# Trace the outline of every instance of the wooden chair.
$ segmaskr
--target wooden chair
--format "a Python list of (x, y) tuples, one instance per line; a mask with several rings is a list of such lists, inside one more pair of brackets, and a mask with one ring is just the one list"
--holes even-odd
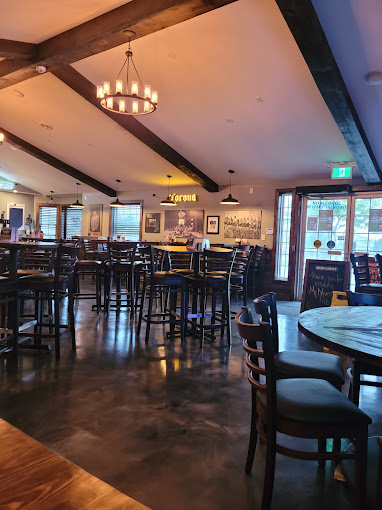
[(247, 304), (248, 288), (248, 276), (250, 267), (254, 253), (254, 247), (245, 246), (244, 250), (237, 251), (231, 275), (231, 291), (242, 292), (243, 305), (246, 306)]
[(274, 346), (274, 350), (276, 354), (275, 363), (279, 378), (315, 378), (327, 380), (335, 387), (340, 390), (345, 381), (344, 373), (341, 358), (333, 354), (321, 352), (297, 350), (291, 350), (279, 352), (279, 345), (278, 324), (276, 298), (274, 293), (268, 293), (254, 300), (255, 311), (260, 315), (263, 322), (270, 323)]
[(382, 284), (374, 283), (370, 283), (370, 278), (369, 265), (368, 254), (366, 253), (362, 255), (356, 256), (351, 252), (350, 258), (354, 273), (355, 279), (355, 288), (356, 292), (375, 294), (382, 293)]
[[(144, 274), (141, 294), (140, 298), (140, 309), (137, 332), (139, 337), (142, 321), (146, 322), (145, 342), (149, 343), (151, 324), (169, 324), (170, 328), (170, 334), (175, 334), (175, 327), (179, 325), (181, 340), (183, 341), (185, 337), (186, 316), (185, 313), (185, 280), (184, 275), (162, 270), (163, 262), (163, 250), (156, 249), (152, 246), (141, 248), (141, 256), (144, 260), (149, 257), (150, 261)], [(159, 294), (161, 307), (159, 312), (153, 312), (154, 300)], [(177, 297), (180, 293), (180, 316), (177, 315)], [(148, 309), (146, 314), (144, 314), (144, 306), (146, 295), (148, 295)], [(164, 300), (164, 297), (169, 298)], [(169, 303), (167, 307), (167, 300)]]
[[(327, 381), (320, 379), (299, 378), (295, 379), (279, 379), (275, 363), (276, 352), (274, 346), (274, 341), (270, 324), (261, 321), (257, 324), (253, 324), (249, 308), (243, 307), (236, 317), (239, 333), (242, 338), (248, 369), (248, 378), (252, 388), (252, 412), (250, 438), (247, 460), (245, 469), (248, 474), (251, 470), (255, 454), (258, 435), (266, 445), (266, 461), (262, 503), (261, 510), (269, 510), (271, 506), (274, 478), (276, 453), (303, 460), (317, 460), (320, 466), (324, 467), (326, 460), (339, 461), (352, 458), (355, 462), (355, 483), (357, 491), (356, 505), (358, 510), (364, 510), (366, 489), (367, 449), (368, 426), (371, 422), (370, 418), (356, 407), (353, 403)], [(298, 438), (315, 439), (318, 443), (317, 451), (303, 451), (284, 446), (277, 442), (277, 433)], [(340, 444), (341, 438), (352, 438), (355, 452), (341, 451), (334, 446)], [(326, 440), (333, 438), (333, 452), (326, 451)]]
[[(382, 377), (382, 368), (377, 366), (372, 365), (362, 361), (354, 359), (353, 361), (352, 378), (349, 393), (349, 395), (354, 404), (359, 405), (360, 387), (362, 385), (367, 386), (382, 387), (382, 382), (361, 379), (361, 376), (368, 375)], [(357, 306), (361, 305), (366, 306), (382, 306), (382, 295), (374, 294), (355, 293), (347, 290), (347, 297), (349, 306)]]
[[(201, 271), (198, 275), (193, 274), (185, 276), (186, 286), (186, 309), (188, 314), (189, 293), (192, 292), (192, 327), (200, 332), (201, 342), (203, 348), (206, 331), (210, 331), (212, 339), (215, 330), (219, 329), (223, 337), (226, 330), (227, 334), (228, 344), (231, 344), (231, 323), (230, 300), (230, 281), (236, 250), (228, 251), (223, 251), (205, 250), (201, 255)], [(207, 313), (207, 301), (209, 296), (211, 296), (211, 313)], [(219, 297), (221, 301), (221, 310), (217, 311), (216, 307)], [(211, 317), (210, 324), (206, 324), (206, 316)], [(195, 323), (197, 318), (199, 318), (199, 324)]]
[(175, 273), (185, 275), (189, 275), (193, 274), (192, 263), (192, 252), (168, 252), (168, 256), (169, 270)]

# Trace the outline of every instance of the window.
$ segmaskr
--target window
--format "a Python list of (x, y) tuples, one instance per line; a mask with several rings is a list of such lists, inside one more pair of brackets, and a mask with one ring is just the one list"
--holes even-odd
[(278, 202), (277, 237), (275, 268), (275, 279), (287, 281), (288, 276), (290, 245), (291, 215), (292, 211), (292, 195), (291, 191), (286, 193), (280, 193)]
[(82, 208), (73, 208), (69, 206), (62, 206), (61, 227), (61, 237), (68, 239), (82, 234)]
[(38, 224), (39, 228), (44, 234), (44, 238), (56, 238), (58, 209), (57, 205), (40, 205), (39, 207)]
[(127, 240), (132, 241), (140, 241), (141, 215), (141, 211), (142, 207), (140, 203), (129, 203), (122, 207), (111, 207), (111, 220), (110, 233), (111, 239), (116, 239), (118, 234), (122, 236)]

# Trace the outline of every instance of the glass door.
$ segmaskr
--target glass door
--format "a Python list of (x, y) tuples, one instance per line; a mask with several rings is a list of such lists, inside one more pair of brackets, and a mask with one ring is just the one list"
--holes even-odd
[(297, 287), (297, 298), (301, 299), (304, 274), (305, 270), (305, 263), (307, 259), (334, 260), (339, 261), (348, 260), (349, 252), (350, 225), (351, 213), (351, 197), (341, 198), (330, 196), (325, 196), (325, 198), (314, 198), (304, 197), (302, 205), (300, 246), (299, 249), (299, 267)]

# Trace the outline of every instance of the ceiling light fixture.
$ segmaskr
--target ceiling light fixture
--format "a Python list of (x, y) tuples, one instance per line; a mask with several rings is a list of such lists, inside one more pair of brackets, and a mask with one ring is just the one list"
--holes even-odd
[(18, 183), (14, 183), (14, 187), (13, 192), (16, 193), (18, 192), (17, 187)]
[(228, 170), (228, 171), (230, 175), (230, 191), (228, 197), (222, 200), (221, 200), (220, 204), (225, 205), (238, 205), (239, 203), (240, 202), (236, 199), (232, 197), (231, 190), (231, 181), (232, 175), (234, 172), (234, 170)]
[[(115, 89), (111, 90), (110, 82), (104, 82), (104, 86), (97, 86), (97, 97), (100, 105), (105, 109), (118, 113), (126, 115), (145, 115), (154, 112), (157, 108), (158, 95), (157, 91), (151, 91), (151, 86), (147, 85), (143, 86), (143, 84), (133, 60), (133, 54), (131, 50), (130, 42), (136, 35), (134, 31), (126, 30), (125, 32), (128, 36), (129, 40), (128, 44), (128, 48), (125, 61), (117, 77), (115, 84)], [(143, 97), (139, 95), (139, 86), (138, 81), (132, 81), (129, 85), (129, 75), (130, 61), (134, 69), (141, 86), (144, 90)], [(119, 77), (126, 65), (126, 84)]]
[(51, 190), (50, 193), (51, 193), (50, 198), (48, 204), (56, 204), (55, 199), (54, 201), (52, 194), (55, 192)]
[(117, 197), (115, 201), (111, 203), (110, 202), (110, 207), (124, 207), (124, 205), (126, 205), (119, 201), (118, 196), (118, 191), (119, 183), (122, 182), (118, 179), (116, 179), (117, 185), (117, 191), (116, 195)]
[(170, 180), (172, 176), (171, 175), (167, 175), (168, 179), (168, 194), (167, 199), (165, 199), (161, 200), (160, 205), (165, 206), (176, 206), (177, 204), (175, 201), (170, 199)]
[(4, 142), (5, 136), (4, 138), (4, 133), (0, 132), (0, 145)]
[(81, 184), (77, 182), (76, 184), (77, 186), (77, 199), (75, 203), (70, 206), (72, 208), (77, 208), (81, 209), (85, 206), (83, 204), (79, 202), (78, 193), (79, 195), (79, 187)]

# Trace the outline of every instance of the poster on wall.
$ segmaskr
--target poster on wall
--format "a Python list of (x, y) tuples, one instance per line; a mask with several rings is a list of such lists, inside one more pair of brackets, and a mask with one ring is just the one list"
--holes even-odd
[(101, 235), (102, 215), (103, 208), (102, 204), (98, 205), (92, 204), (94, 205), (89, 206), (90, 214), (90, 222), (89, 229), (90, 235), (97, 235), (97, 236)]
[(308, 216), (307, 219), (307, 226), (306, 230), (309, 232), (310, 231), (317, 231), (318, 224), (318, 220), (317, 216)]
[(260, 239), (261, 233), (261, 225), (262, 211), (258, 210), (243, 210), (241, 211), (233, 211), (225, 212), (224, 229), (224, 238), (247, 239)]
[(220, 216), (207, 216), (207, 229), (206, 233), (209, 234), (219, 234), (219, 228)]
[(172, 234), (177, 237), (203, 237), (204, 210), (165, 210), (165, 221), (164, 234)]
[(319, 231), (332, 231), (333, 221), (333, 210), (319, 210)]
[(369, 216), (369, 232), (378, 232), (382, 231), (382, 210), (380, 209), (370, 209)]
[(146, 213), (145, 222), (145, 232), (148, 233), (160, 233), (160, 220), (161, 214), (159, 213)]

